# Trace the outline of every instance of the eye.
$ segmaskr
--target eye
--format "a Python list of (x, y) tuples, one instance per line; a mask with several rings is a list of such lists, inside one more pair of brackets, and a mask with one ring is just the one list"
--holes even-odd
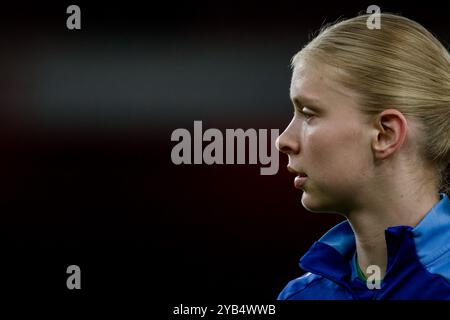
[(299, 116), (301, 118), (305, 119), (305, 121), (309, 121), (315, 115), (305, 110), (305, 108), (302, 109), (296, 108), (295, 114)]
[(307, 119), (311, 119), (309, 118), (313, 117), (313, 115), (304, 111), (301, 112), (304, 118)]

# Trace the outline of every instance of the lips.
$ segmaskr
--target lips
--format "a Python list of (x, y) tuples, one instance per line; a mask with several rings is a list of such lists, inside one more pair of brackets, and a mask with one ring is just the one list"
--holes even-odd
[(306, 175), (307, 174), (299, 174), (294, 180), (294, 187), (298, 189), (302, 189), (303, 184), (304, 185), (308, 178)]
[(304, 184), (308, 178), (308, 177), (304, 172), (297, 170), (294, 169), (288, 165), (287, 170), (288, 168), (288, 171), (297, 175), (294, 180), (294, 184), (295, 188), (300, 189), (301, 189)]

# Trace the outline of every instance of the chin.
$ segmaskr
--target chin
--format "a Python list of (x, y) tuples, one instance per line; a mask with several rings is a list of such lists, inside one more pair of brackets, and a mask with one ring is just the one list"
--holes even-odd
[(326, 197), (312, 196), (311, 193), (304, 191), (302, 195), (301, 201), (302, 205), (307, 211), (315, 213), (335, 213), (339, 214), (339, 213), (333, 205), (326, 200)]
[(314, 212), (321, 212), (321, 210), (320, 201), (316, 198), (318, 197), (312, 197), (311, 194), (306, 191), (304, 191), (302, 195), (301, 201), (302, 205), (307, 211)]

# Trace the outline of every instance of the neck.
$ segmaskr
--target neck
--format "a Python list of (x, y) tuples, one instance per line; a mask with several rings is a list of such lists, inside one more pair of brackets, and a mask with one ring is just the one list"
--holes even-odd
[(365, 201), (364, 209), (360, 210), (351, 211), (347, 216), (355, 235), (358, 263), (362, 271), (367, 275), (366, 270), (369, 265), (376, 265), (380, 268), (382, 277), (385, 275), (387, 264), (387, 249), (385, 235), (385, 229), (394, 226), (409, 226), (414, 227), (422, 220), (425, 215), (439, 200), (439, 195), (434, 192), (430, 192), (419, 195), (411, 193), (409, 194), (403, 193), (396, 197), (395, 199), (386, 195), (376, 198), (371, 197), (369, 200)]

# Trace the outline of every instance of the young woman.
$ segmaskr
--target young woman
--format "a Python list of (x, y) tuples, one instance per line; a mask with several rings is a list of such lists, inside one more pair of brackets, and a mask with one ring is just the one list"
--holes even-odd
[(441, 43), (421, 25), (407, 18), (391, 14), (381, 14), (381, 29), (369, 29), (366, 23), (369, 15), (361, 15), (325, 28), (293, 58), (293, 73), (290, 91), (295, 113), (289, 125), (276, 141), (278, 149), (289, 156), (288, 170), (296, 175), (294, 182), (295, 187), (302, 190), (301, 203), (308, 211), (337, 213), (345, 216), (347, 220), (332, 229), (316, 242), (300, 260), (300, 267), (308, 273), (289, 282), (278, 296), (279, 300), (314, 299), (450, 299), (450, 202), (445, 192), (445, 172), (450, 159), (450, 55)]

